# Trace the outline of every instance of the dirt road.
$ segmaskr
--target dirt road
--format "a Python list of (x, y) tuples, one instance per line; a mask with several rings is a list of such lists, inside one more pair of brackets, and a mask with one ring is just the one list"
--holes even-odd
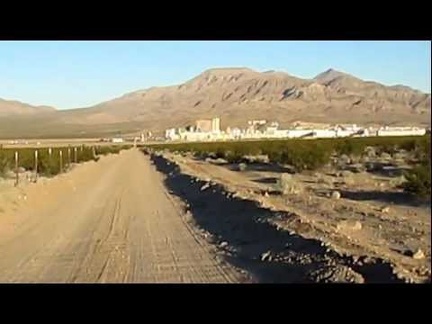
[(48, 181), (30, 185), (21, 191), (21, 196), (26, 200), (11, 204), (14, 208), (7, 208), (7, 202), (0, 215), (0, 282), (168, 282), (172, 283), (185, 282), (222, 283), (239, 281), (239, 275), (235, 270), (219, 262), (212, 253), (208, 244), (197, 237), (181, 216), (182, 211), (179, 205), (167, 192), (162, 183), (162, 175), (157, 173), (147, 157), (137, 150), (130, 150), (102, 158), (100, 162), (81, 165), (70, 172)]

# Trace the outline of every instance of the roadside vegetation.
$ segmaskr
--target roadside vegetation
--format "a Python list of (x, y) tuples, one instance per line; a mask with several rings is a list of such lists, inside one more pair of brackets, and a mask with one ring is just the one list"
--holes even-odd
[(416, 165), (410, 170), (405, 173), (406, 182), (402, 183), (402, 188), (406, 191), (414, 194), (422, 199), (430, 199), (431, 195), (431, 153), (430, 140), (429, 143), (422, 143), (422, 146), (416, 147), (415, 154), (417, 161)]
[(67, 170), (73, 163), (80, 163), (92, 160), (97, 161), (101, 155), (112, 154), (116, 154), (124, 149), (131, 148), (127, 145), (121, 146), (90, 146), (82, 145), (73, 147), (73, 146), (54, 148), (4, 148), (0, 148), (0, 177), (5, 176), (10, 173), (15, 171), (15, 152), (18, 152), (18, 167), (27, 171), (35, 171), (36, 164), (35, 157), (35, 151), (37, 151), (38, 158), (37, 165), (37, 171), (39, 175), (46, 176), (53, 176)]
[(301, 172), (305, 170), (317, 170), (327, 167), (335, 166), (337, 159), (344, 156), (352, 162), (349, 163), (361, 162), (368, 163), (371, 156), (386, 156), (390, 159), (397, 159), (399, 155), (404, 154), (406, 162), (412, 168), (404, 174), (406, 180), (401, 187), (406, 191), (422, 197), (430, 195), (430, 144), (430, 135), (423, 136), (346, 138), (305, 140), (297, 139), (230, 142), (186, 143), (168, 143), (146, 146), (152, 150), (166, 150), (183, 154), (189, 152), (198, 158), (216, 158), (223, 159), (230, 163), (237, 163), (248, 162), (247, 156), (266, 156), (269, 162), (278, 164), (291, 166), (295, 172)]

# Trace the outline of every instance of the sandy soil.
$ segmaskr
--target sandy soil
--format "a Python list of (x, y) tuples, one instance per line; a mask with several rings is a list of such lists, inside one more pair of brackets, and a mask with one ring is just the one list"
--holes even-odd
[[(283, 195), (275, 192), (276, 182), (282, 173), (287, 171), (282, 168), (276, 169), (263, 165), (248, 165), (247, 169), (241, 172), (231, 165), (218, 165), (209, 161), (201, 161), (188, 156), (182, 156), (164, 152), (164, 157), (180, 166), (181, 172), (208, 182), (220, 184), (235, 197), (256, 202), (262, 208), (273, 212), (270, 222), (278, 229), (298, 234), (305, 238), (315, 239), (325, 244), (330, 249), (341, 255), (349, 257), (351, 269), (363, 266), (367, 263), (385, 263), (391, 266), (391, 271), (400, 279), (407, 282), (419, 282), (430, 281), (431, 271), (431, 242), (431, 212), (430, 205), (420, 205), (412, 203), (401, 192), (396, 189), (392, 179), (363, 172), (358, 174), (347, 172), (342, 177), (330, 174), (299, 174), (291, 175), (292, 182), (301, 192)], [(343, 195), (340, 199), (333, 199), (328, 196), (336, 189)], [(425, 256), (416, 259), (411, 255), (420, 249)], [(384, 274), (378, 281), (385, 281)]]
[(184, 220), (184, 213), (180, 202), (168, 194), (162, 183), (162, 175), (156, 172), (146, 156), (137, 150), (128, 150), (116, 155), (104, 156), (97, 162), (90, 162), (77, 166), (70, 172), (51, 179), (39, 179), (38, 183), (30, 183), (22, 187), (15, 188), (5, 184), (0, 187), (0, 282), (191, 282), (220, 283), (245, 281), (246, 277), (214, 255), (213, 247), (205, 241)]
[[(290, 180), (301, 192), (282, 195), (275, 190), (275, 181), (288, 170), (250, 163), (243, 172), (234, 165), (218, 165), (211, 161), (200, 161), (187, 156), (169, 154), (148, 156), (137, 150), (128, 150), (116, 155), (103, 156), (99, 161), (75, 165), (71, 171), (51, 179), (40, 178), (37, 183), (23, 181), (15, 188), (12, 180), (0, 180), (0, 282), (230, 282), (304, 283), (309, 282), (345, 282), (362, 283), (385, 282), (430, 282), (430, 206), (410, 204), (394, 187), (394, 183), (386, 177), (347, 173), (343, 177), (330, 174), (294, 174)], [(404, 252), (419, 250), (424, 252), (423, 258), (414, 258)], [(340, 199), (331, 199), (327, 194), (336, 189), (343, 195)]]

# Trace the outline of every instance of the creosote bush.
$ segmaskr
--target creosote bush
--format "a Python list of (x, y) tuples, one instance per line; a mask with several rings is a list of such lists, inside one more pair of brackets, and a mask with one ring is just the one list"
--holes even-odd
[(416, 147), (416, 154), (419, 160), (417, 164), (410, 170), (405, 172), (404, 175), (406, 181), (402, 183), (401, 187), (407, 192), (411, 193), (421, 199), (431, 199), (431, 163), (430, 146), (424, 147)]
[(97, 161), (100, 155), (112, 154), (116, 154), (125, 149), (130, 148), (130, 145), (116, 146), (95, 146), (95, 147), (84, 145), (75, 147), (71, 146), (66, 147), (52, 148), (50, 153), (50, 148), (0, 148), (0, 176), (4, 175), (7, 171), (14, 170), (15, 166), (15, 151), (18, 151), (19, 156), (18, 165), (26, 170), (31, 171), (35, 171), (35, 151), (38, 150), (38, 174), (45, 176), (53, 176), (61, 172), (60, 167), (60, 152), (62, 152), (62, 165), (63, 171), (67, 170), (70, 165), (74, 163), (80, 163), (92, 160)]
[(362, 156), (367, 156), (370, 148), (374, 148), (378, 155), (385, 153), (393, 155), (398, 150), (404, 150), (415, 154), (417, 159), (421, 159), (430, 154), (430, 135), (424, 136), (386, 137), (343, 138), (327, 139), (299, 139), (269, 140), (226, 142), (214, 142), (202, 143), (198, 142), (180, 143), (173, 144), (169, 143), (150, 145), (146, 147), (156, 150), (168, 150), (172, 152), (176, 151), (181, 153), (192, 152), (195, 156), (203, 158), (211, 156), (224, 159), (231, 163), (239, 163), (244, 162), (245, 156), (258, 155), (266, 155), (271, 163), (291, 165), (298, 172), (309, 170), (317, 170), (330, 163), (332, 156), (340, 156), (344, 154), (355, 160), (359, 159)]

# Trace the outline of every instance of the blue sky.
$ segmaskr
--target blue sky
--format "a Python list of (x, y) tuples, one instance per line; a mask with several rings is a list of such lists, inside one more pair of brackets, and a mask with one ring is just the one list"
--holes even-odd
[(125, 93), (154, 86), (163, 86), (181, 83), (212, 67), (248, 67), (259, 71), (272, 70), (280, 70), (299, 77), (310, 78), (329, 68), (334, 68), (354, 75), (363, 79), (377, 81), (388, 85), (403, 84), (431, 93), (431, 43), (427, 41), (256, 41), (117, 41), (64, 41), (19, 41), (14, 42), (0, 41), (0, 98), (18, 100), (36, 105), (50, 105), (60, 109), (76, 108), (90, 106), (119, 96)]

